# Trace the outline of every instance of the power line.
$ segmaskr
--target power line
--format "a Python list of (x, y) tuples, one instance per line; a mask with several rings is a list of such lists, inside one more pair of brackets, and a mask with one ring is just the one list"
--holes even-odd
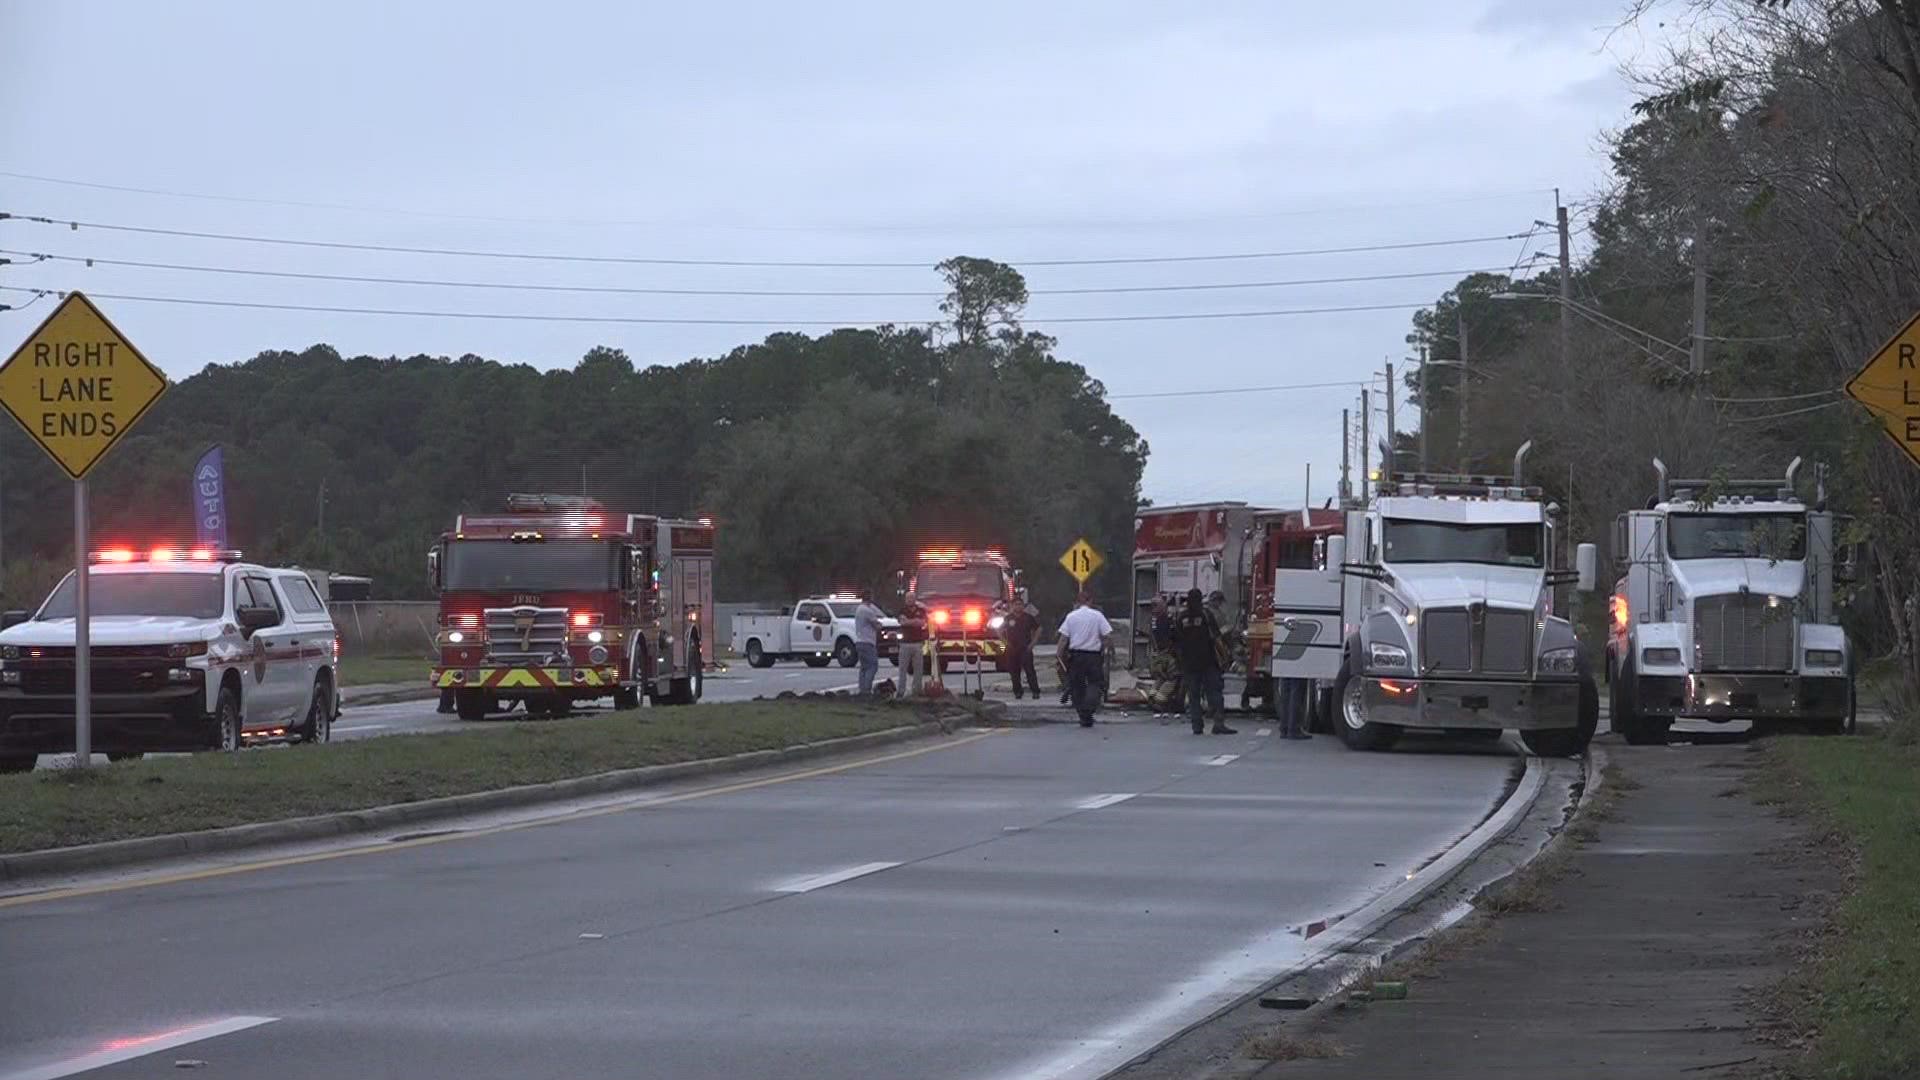
[[(458, 257), (600, 264), (772, 268), (924, 269), (940, 261), (858, 261), (684, 258), (657, 256), (615, 256), (422, 247), (289, 238), (58, 219), (42, 216), (0, 212), (0, 220), (12, 220), (77, 229), (86, 228), (135, 234), (309, 248)], [(1258, 260), (1263, 259), (1421, 249), (1502, 242), (1521, 238), (1522, 232), (1501, 235), (1318, 248), (1212, 254), (1010, 260), (1015, 266), (1028, 267), (1164, 264)]]
[[(53, 254), (0, 249), (0, 253), (68, 263), (255, 277), (371, 284), (594, 294), (699, 296), (914, 298), (943, 298), (947, 293), (932, 291), (843, 290), (774, 290), (599, 286), (479, 281), (340, 274), (230, 267)], [(1494, 271), (1490, 269), (1443, 270), (1266, 281), (1096, 287), (1030, 290), (1031, 296), (1210, 291), (1339, 284), (1441, 277)]]
[(1843, 392), (1840, 388), (1835, 388), (1799, 394), (1755, 397), (1708, 397), (1704, 399), (1711, 402), (1736, 404), (1745, 403), (1774, 403), (1804, 400), (1835, 395)]
[(1160, 398), (1173, 398), (1223, 395), (1350, 387), (1361, 384), (1359, 380), (1345, 380), (1341, 381), (1196, 390), (1107, 394), (1108, 400)]
[(1801, 408), (1768, 414), (1753, 416), (1726, 418), (1727, 423), (1748, 423), (1779, 419), (1808, 413), (1846, 404), (1845, 400), (1834, 400)]
[[(814, 320), (786, 318), (737, 318), (558, 315), (528, 313), (441, 311), (299, 304), (91, 292), (89, 297), (123, 301), (210, 307), (326, 313), (500, 321), (610, 324), (850, 327), (919, 324), (920, 318), (880, 320), (872, 319)], [(1352, 305), (1226, 312), (1196, 312), (1102, 316), (1028, 317), (1025, 322), (1042, 324), (1116, 323), (1264, 318), (1322, 314), (1416, 309), (1427, 305), (1423, 302), (1411, 303)], [(0, 290), (62, 296), (68, 291), (20, 286), (0, 286)]]
[(12, 171), (0, 170), (0, 177), (61, 186), (202, 201), (379, 214), (419, 218), (514, 224), (659, 227), (672, 226), (747, 232), (922, 231), (943, 229), (990, 230), (1093, 228), (1197, 224), (1465, 204), (1545, 194), (1553, 189), (1539, 188), (1390, 203), (1297, 208), (1236, 215), (1198, 215), (1172, 218), (1108, 221), (911, 224), (877, 224), (827, 223), (808, 225), (764, 225), (640, 219), (593, 219), (535, 216), (464, 214), (409, 208), (282, 199), (240, 195), (196, 192), (106, 183)]

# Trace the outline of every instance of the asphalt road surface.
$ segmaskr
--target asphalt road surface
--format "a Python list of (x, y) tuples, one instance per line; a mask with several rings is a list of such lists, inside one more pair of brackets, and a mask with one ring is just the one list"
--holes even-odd
[(1148, 721), (971, 733), (796, 773), (717, 780), (535, 825), (430, 835), (157, 880), (116, 880), (93, 892), (0, 899), (0, 1080), (49, 1080), (85, 1069), (98, 1078), (156, 1077), (179, 1061), (205, 1062), (204, 1077), (420, 1078), (1061, 1077), (1084, 1075), (1096, 1055), (1174, 1033), (1298, 951), (1301, 925), (1355, 908), (1454, 843), (1495, 807), (1519, 765), (1507, 744), (1357, 755), (1326, 738), (1287, 744), (1246, 723), (1240, 736), (1199, 736)]

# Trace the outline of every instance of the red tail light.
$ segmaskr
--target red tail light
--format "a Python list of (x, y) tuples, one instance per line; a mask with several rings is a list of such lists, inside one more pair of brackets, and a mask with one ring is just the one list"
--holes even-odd
[(332, 646), (332, 653), (335, 664), (338, 664), (341, 657), (342, 647), (341, 638), (337, 636), (333, 639)]
[(930, 613), (930, 619), (933, 624), (939, 626), (945, 626), (951, 621), (952, 613), (947, 609), (936, 609)]
[(964, 610), (962, 617), (963, 625), (968, 628), (978, 628), (983, 622), (983, 612), (977, 608), (969, 608)]
[(157, 562), (168, 561), (172, 561), (175, 557), (174, 549), (163, 547), (154, 548), (150, 553), (150, 559)]
[(468, 613), (449, 613), (443, 616), (444, 624), (450, 627), (477, 629), (480, 625), (480, 617), (478, 613), (466, 612)]
[(98, 552), (97, 557), (101, 562), (130, 563), (134, 558), (134, 553), (129, 549), (109, 549)]

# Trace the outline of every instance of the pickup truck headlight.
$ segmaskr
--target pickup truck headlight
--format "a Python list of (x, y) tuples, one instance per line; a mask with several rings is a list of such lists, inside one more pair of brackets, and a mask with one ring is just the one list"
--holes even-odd
[(18, 661), (21, 657), (21, 651), (19, 645), (6, 645), (0, 647), (0, 659), (11, 661)]
[(207, 652), (208, 646), (204, 640), (195, 642), (177, 643), (170, 645), (167, 651), (167, 655), (172, 658), (182, 658), (203, 655)]
[(1840, 650), (1818, 649), (1810, 649), (1805, 651), (1805, 662), (1808, 667), (1837, 668), (1843, 666), (1845, 662), (1844, 653)]
[(1369, 647), (1369, 667), (1374, 668), (1390, 668), (1405, 669), (1409, 667), (1409, 658), (1407, 650), (1398, 646), (1382, 643), (1371, 643)]
[(1545, 651), (1540, 655), (1539, 669), (1542, 674), (1576, 674), (1578, 670), (1578, 651), (1576, 647), (1564, 647)]
[(1672, 647), (1651, 647), (1642, 650), (1642, 662), (1647, 665), (1666, 666), (1678, 666), (1682, 661), (1680, 648)]

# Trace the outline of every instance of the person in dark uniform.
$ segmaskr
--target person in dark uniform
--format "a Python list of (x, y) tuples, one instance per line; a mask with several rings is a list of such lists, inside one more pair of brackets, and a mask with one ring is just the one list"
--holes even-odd
[(1034, 646), (1039, 635), (1038, 609), (1030, 603), (1026, 590), (1021, 589), (1015, 603), (1005, 617), (1002, 631), (1007, 647), (1007, 667), (1011, 675), (1015, 700), (1023, 697), (1022, 675), (1035, 700), (1039, 700), (1040, 692), (1034, 659)]
[(1188, 592), (1184, 609), (1175, 621), (1175, 638), (1187, 691), (1188, 714), (1194, 734), (1205, 734), (1202, 709), (1203, 701), (1213, 720), (1213, 734), (1238, 734), (1224, 722), (1223, 671), (1220, 660), (1220, 628), (1214, 615), (1205, 606), (1203, 593), (1196, 587)]

